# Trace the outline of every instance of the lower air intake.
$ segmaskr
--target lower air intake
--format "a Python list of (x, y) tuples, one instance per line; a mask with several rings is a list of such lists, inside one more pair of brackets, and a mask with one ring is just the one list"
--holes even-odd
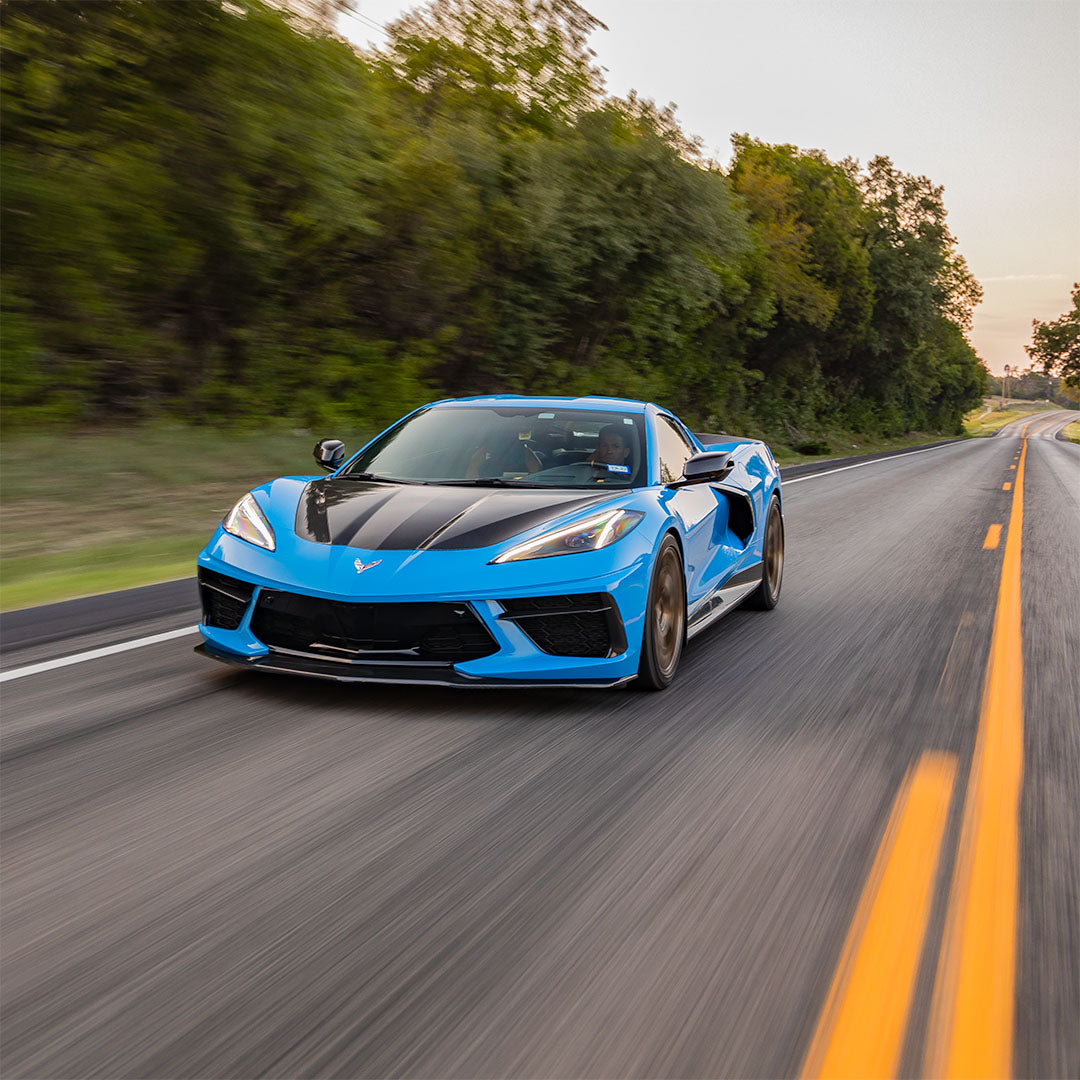
[(208, 626), (228, 630), (238, 629), (250, 602), (255, 587), (251, 584), (204, 568), (198, 568), (198, 583), (203, 612), (203, 623)]
[(453, 664), (488, 656), (498, 651), (498, 645), (467, 603), (372, 603), (329, 600), (276, 590), (262, 590), (251, 623), (254, 635), (271, 648), (342, 661), (379, 661)]
[(618, 655), (626, 650), (625, 634), (615, 603), (608, 593), (506, 599), (500, 601), (506, 612), (501, 618), (515, 623), (543, 652), (554, 655), (603, 658)]

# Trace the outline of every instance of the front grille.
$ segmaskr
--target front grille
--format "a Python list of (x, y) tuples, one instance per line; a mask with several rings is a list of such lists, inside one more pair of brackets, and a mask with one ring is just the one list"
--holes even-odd
[(467, 603), (404, 603), (335, 601), (275, 590), (262, 590), (252, 620), (252, 632), (270, 648), (347, 661), (425, 662), (450, 664), (476, 659), (496, 653), (498, 645)]
[(618, 655), (626, 649), (625, 633), (615, 603), (608, 593), (504, 599), (500, 602), (505, 610), (503, 618), (514, 622), (544, 652), (555, 655), (586, 657), (606, 657)]
[(230, 630), (238, 629), (255, 589), (252, 584), (203, 568), (198, 569), (198, 581), (203, 613), (203, 623), (208, 626)]

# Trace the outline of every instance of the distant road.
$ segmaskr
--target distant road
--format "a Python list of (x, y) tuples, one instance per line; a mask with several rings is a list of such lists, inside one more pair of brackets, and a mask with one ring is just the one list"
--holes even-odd
[(1015, 438), (1026, 426), (1029, 438), (1047, 438), (1054, 439), (1069, 423), (1080, 419), (1080, 412), (1073, 410), (1059, 410), (1055, 411), (1031, 414), (1014, 421), (995, 432), (993, 437)]
[[(781, 606), (773, 613), (737, 612), (691, 643), (675, 685), (664, 694), (474, 691), (348, 686), (229, 671), (192, 655), (192, 633), (4, 681), (0, 781), (3, 892), (0, 1071), (5, 1077), (790, 1076), (844, 1066), (906, 1074), (984, 1066), (1029, 1077), (1077, 1076), (1080, 1061), (1080, 446), (1052, 438), (1076, 412), (1023, 418), (993, 437), (790, 478), (784, 488), (789, 554)], [(30, 640), (4, 655), (3, 673), (184, 629), (198, 620), (194, 609), (151, 615), (110, 630), (86, 616), (72, 637)]]

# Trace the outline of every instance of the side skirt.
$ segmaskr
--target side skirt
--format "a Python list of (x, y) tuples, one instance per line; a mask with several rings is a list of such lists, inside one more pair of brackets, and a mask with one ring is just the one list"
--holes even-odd
[(737, 573), (727, 580), (705, 600), (699, 603), (687, 624), (687, 636), (688, 640), (708, 627), (735, 608), (738, 604), (757, 588), (763, 576), (763, 563), (760, 562)]

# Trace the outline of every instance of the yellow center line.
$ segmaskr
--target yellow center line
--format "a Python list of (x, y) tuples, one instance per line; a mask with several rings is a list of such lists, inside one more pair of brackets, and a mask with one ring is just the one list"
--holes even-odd
[(984, 550), (997, 548), (999, 543), (1002, 527), (1000, 523), (990, 525), (982, 546)]
[(1003, 490), (1010, 490), (1012, 486), (1011, 482), (1005, 482), (1003, 485)]
[(944, 939), (936, 979), (925, 1065), (926, 1075), (934, 1077), (1008, 1077), (1012, 1070), (1014, 997), (1017, 940), (1019, 805), (1023, 768), (1023, 669), (1021, 619), (1021, 550), (1026, 427), (1008, 525), (990, 653), (978, 731), (964, 809), (959, 849), (951, 887)]
[(802, 1077), (888, 1077), (896, 1074), (932, 898), (940, 847), (955, 780), (956, 760), (953, 755), (928, 752), (910, 769), (897, 796), (841, 954), (840, 960), (802, 1071)]

